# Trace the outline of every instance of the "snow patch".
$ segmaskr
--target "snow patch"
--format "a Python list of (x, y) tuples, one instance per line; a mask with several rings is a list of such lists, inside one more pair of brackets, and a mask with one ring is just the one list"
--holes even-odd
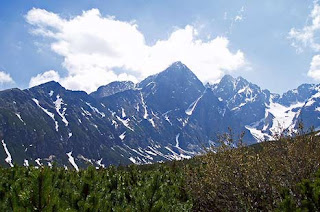
[(261, 130), (256, 129), (253, 127), (249, 126), (245, 126), (245, 128), (249, 130), (252, 135), (256, 140), (259, 143), (263, 141), (265, 141), (265, 136), (270, 136), (268, 135), (267, 135), (261, 132)]
[(42, 159), (38, 158), (34, 161), (40, 166), (44, 165), (40, 163), (40, 160)]
[(140, 92), (141, 99), (142, 105), (142, 106), (144, 109), (144, 114), (143, 118), (146, 119), (148, 118), (148, 115), (147, 106), (144, 100), (144, 98), (142, 92)]
[(56, 101), (54, 101), (55, 106), (56, 110), (56, 111), (58, 114), (62, 119), (62, 120), (65, 124), (65, 126), (68, 126), (69, 122), (67, 120), (65, 116), (65, 112), (67, 108), (63, 108), (61, 113), (60, 111), (62, 107), (61, 107), (64, 103), (63, 104), (63, 99), (59, 96), (61, 95), (57, 95), (56, 97)]
[(83, 108), (82, 106), (81, 109), (83, 111), (84, 115), (91, 116), (93, 115), (88, 111), (84, 109)]
[(167, 122), (172, 126), (172, 123), (169, 118), (167, 114), (164, 116), (164, 117)]
[(118, 120), (122, 122), (123, 125), (132, 131), (134, 131), (129, 125), (130, 118), (129, 120), (129, 118), (125, 119), (125, 120), (121, 118), (118, 116), (116, 116)]
[(139, 162), (138, 162), (132, 157), (129, 158), (129, 159), (132, 163), (137, 164), (139, 164)]
[(121, 110), (122, 114), (122, 118), (125, 118), (126, 116), (126, 114), (124, 108), (120, 108), (123, 110)]
[[(196, 153), (194, 152), (187, 151), (181, 148), (179, 144), (179, 141), (180, 133), (179, 133), (177, 134), (175, 139), (176, 143), (175, 147), (181, 152), (185, 152), (184, 153), (193, 155)], [(191, 158), (191, 156), (186, 156), (189, 157)]]
[(126, 132), (124, 132), (118, 137), (123, 141), (126, 135)]
[(101, 159), (96, 161), (97, 165), (100, 167), (105, 168), (105, 166), (106, 165), (102, 164), (102, 159), (103, 161), (102, 157)]
[(48, 116), (52, 118), (55, 123), (55, 128), (58, 133), (58, 129), (59, 127), (58, 123), (55, 119), (54, 114), (50, 112), (46, 109), (44, 108), (40, 105), (38, 100), (34, 98), (32, 98), (32, 99), (40, 109), (42, 109)]
[(68, 153), (66, 153), (68, 157), (68, 159), (71, 164), (76, 170), (77, 171), (79, 171), (79, 169), (76, 163), (75, 162), (74, 157), (72, 155), (72, 151)]
[(301, 108), (304, 104), (303, 102), (299, 102), (288, 107), (275, 103), (271, 100), (270, 103), (269, 107), (267, 108), (266, 112), (271, 113), (274, 117), (273, 121), (272, 126), (270, 129), (270, 130), (274, 135), (278, 133), (279, 133), (279, 127), (281, 127), (283, 129), (293, 128), (294, 122), (293, 124), (294, 117), (298, 114), (292, 110), (296, 108)]
[(22, 118), (20, 114), (21, 113), (15, 113), (16, 115), (23, 124), (26, 125), (26, 124)]
[(148, 120), (155, 129), (156, 127), (156, 126), (154, 121), (151, 117), (151, 119), (148, 119)]
[(105, 114), (104, 113), (99, 111), (96, 107), (92, 106), (90, 103), (86, 102), (86, 103), (91, 109), (93, 111), (101, 115), (102, 118), (106, 117), (105, 116)]
[(7, 155), (7, 158), (6, 156), (5, 161), (11, 166), (9, 167), (13, 167), (11, 154), (10, 153), (7, 148), (7, 146), (5, 142), (3, 141), (5, 140), (2, 140), (2, 144), (5, 151)]
[(116, 121), (114, 120), (112, 120), (112, 126), (113, 124), (116, 130), (118, 127), (118, 125)]
[(197, 105), (199, 101), (203, 96), (206, 91), (204, 91), (202, 95), (196, 100), (192, 103), (190, 104), (187, 110), (185, 110), (185, 113), (189, 116), (191, 116)]

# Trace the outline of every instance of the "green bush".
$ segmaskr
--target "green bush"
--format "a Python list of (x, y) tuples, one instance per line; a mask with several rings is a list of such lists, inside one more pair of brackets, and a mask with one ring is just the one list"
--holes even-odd
[(142, 171), (135, 165), (123, 168), (110, 167), (106, 169), (96, 170), (94, 166), (78, 172), (70, 170), (68, 171), (62, 168), (54, 167), (52, 169), (45, 167), (37, 169), (33, 167), (28, 168), (16, 166), (8, 169), (0, 168), (0, 211), (188, 211), (192, 208), (192, 203), (184, 188), (184, 180), (183, 173), (181, 168), (174, 168), (166, 165), (158, 164), (151, 168)]
[(317, 212), (315, 211), (320, 211), (320, 169), (315, 176), (313, 178), (309, 179), (302, 180), (302, 182), (297, 185), (297, 193), (292, 194), (291, 192), (286, 189), (284, 190), (283, 195), (283, 199), (281, 203), (280, 202), (279, 210), (282, 211), (312, 211)]

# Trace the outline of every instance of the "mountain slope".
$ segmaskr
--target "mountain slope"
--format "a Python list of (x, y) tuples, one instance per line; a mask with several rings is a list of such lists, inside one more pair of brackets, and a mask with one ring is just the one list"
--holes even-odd
[(97, 90), (97, 91), (91, 93), (90, 96), (94, 97), (95, 98), (101, 98), (113, 95), (114, 94), (127, 90), (133, 89), (135, 85), (134, 84), (133, 82), (129, 81), (114, 81), (116, 82), (112, 82), (107, 85), (103, 86), (100, 86)]
[(317, 129), (320, 125), (320, 101), (319, 86), (305, 84), (282, 95), (273, 94), (240, 77), (234, 78), (229, 75), (224, 76), (219, 83), (212, 85), (204, 85), (189, 68), (180, 62), (176, 62), (162, 72), (147, 78), (135, 86), (130, 82), (115, 82), (99, 88), (97, 92), (90, 94), (80, 91), (71, 91), (64, 88), (58, 83), (50, 82), (25, 90), (11, 89), (0, 92), (0, 134), (2, 141), (2, 148), (0, 148), (0, 165), (11, 166), (15, 163), (29, 165), (50, 165), (54, 162), (75, 169), (92, 164), (97, 167), (101, 167), (112, 164), (126, 164), (131, 163), (142, 164), (168, 160), (177, 160), (189, 158), (204, 151), (201, 147), (216, 144), (217, 137), (231, 129), (236, 136), (244, 132), (244, 142), (250, 144), (264, 140), (270, 140), (274, 136), (280, 133), (279, 128), (293, 130), (297, 128), (299, 120), (304, 120), (307, 127), (314, 125)]

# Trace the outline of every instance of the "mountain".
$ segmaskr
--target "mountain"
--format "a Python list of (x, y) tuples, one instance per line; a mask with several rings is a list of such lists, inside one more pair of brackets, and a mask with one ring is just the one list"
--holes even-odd
[(101, 98), (113, 95), (120, 92), (132, 89), (135, 87), (134, 83), (130, 81), (116, 81), (109, 83), (110, 84), (104, 86), (100, 86), (97, 90), (97, 91), (91, 93), (90, 95), (95, 98)]
[(316, 85), (312, 84), (302, 84), (296, 89), (290, 90), (283, 94), (277, 101), (279, 103), (285, 106), (289, 106), (296, 103), (300, 102), (304, 102), (313, 95), (317, 93), (318, 91), (318, 89)]
[(114, 82), (100, 88), (95, 92), (89, 95), (85, 92), (67, 90), (56, 82), (49, 82), (26, 90), (14, 89), (5, 90), (0, 92), (0, 133), (3, 148), (0, 148), (0, 166), (13, 166), (14, 163), (28, 165), (50, 165), (54, 162), (67, 167), (77, 169), (91, 164), (100, 167), (112, 164), (127, 164), (132, 163), (141, 164), (159, 162), (166, 160), (177, 160), (189, 158), (204, 151), (202, 146), (217, 145), (218, 136), (232, 129), (235, 136), (244, 132), (244, 142), (251, 144), (265, 139), (269, 140), (278, 133), (278, 125), (294, 130), (298, 127), (297, 122), (302, 119), (307, 121), (306, 126), (312, 126), (319, 127), (320, 109), (320, 101), (319, 86), (306, 84), (302, 85), (297, 88), (282, 95), (273, 94), (240, 77), (234, 78), (229, 75), (224, 76), (219, 83), (205, 86), (188, 67), (180, 62), (175, 62), (165, 70), (149, 77), (135, 85), (131, 82)]
[(274, 94), (267, 90), (262, 89), (258, 86), (249, 82), (241, 77), (235, 78), (229, 75), (225, 75), (218, 84), (211, 85), (207, 85), (221, 101), (224, 101), (237, 118), (241, 120), (241, 124), (245, 126), (258, 141), (273, 139), (274, 136), (277, 136), (286, 130), (294, 132), (301, 120), (305, 123), (306, 128), (313, 126), (319, 126), (320, 123), (317, 120), (317, 115), (316, 102), (318, 102), (319, 88), (313, 84), (303, 84), (296, 89), (290, 90), (282, 95)]
[(220, 82), (214, 85), (210, 86), (213, 92), (221, 101), (226, 102), (227, 106), (235, 115), (241, 122), (242, 125), (247, 125), (257, 121), (261, 119), (265, 116), (265, 105), (270, 103), (270, 92), (267, 90), (263, 90), (258, 86), (249, 82), (242, 77), (234, 78), (229, 75), (225, 75)]
[[(310, 96), (302, 105), (296, 113), (296, 120), (301, 121), (304, 125), (305, 128), (315, 127), (315, 131), (320, 129), (320, 85), (316, 85), (318, 86), (313, 86), (312, 89), (313, 92), (310, 92)], [(298, 127), (296, 123), (295, 127)]]

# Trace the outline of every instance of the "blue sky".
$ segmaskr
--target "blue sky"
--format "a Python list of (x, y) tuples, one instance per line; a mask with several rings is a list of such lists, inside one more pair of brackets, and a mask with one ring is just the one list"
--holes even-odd
[[(226, 73), (236, 76), (242, 76), (264, 88), (280, 93), (304, 83), (319, 83), (320, 73), (317, 40), (317, 14), (312, 15), (312, 11), (319, 12), (315, 9), (318, 2), (313, 1), (289, 0), (250, 1), (240, 0), (229, 1), (221, 0), (166, 0), (162, 1), (148, 0), (79, 0), (73, 1), (57, 0), (53, 1), (35, 0), (0, 0), (0, 19), (0, 73), (1, 88), (14, 87), (25, 88), (52, 79), (59, 81), (69, 89), (82, 89), (90, 92), (100, 85), (116, 80), (141, 80), (147, 75), (157, 73), (173, 61), (179, 59), (192, 69), (202, 81), (215, 82)], [(178, 39), (179, 45), (172, 47)], [(77, 17), (82, 20), (77, 22)]]

